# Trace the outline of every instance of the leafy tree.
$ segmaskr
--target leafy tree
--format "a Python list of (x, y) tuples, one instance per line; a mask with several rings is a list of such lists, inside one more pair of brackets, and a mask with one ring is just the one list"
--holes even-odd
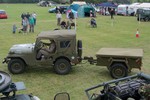
[[(0, 0), (0, 3), (35, 3), (40, 1), (42, 0)], [(113, 0), (113, 2), (120, 3), (127, 3), (140, 2), (150, 2), (150, 0)], [(85, 1), (89, 3), (97, 3), (106, 2), (109, 0), (82, 0), (81, 1)], [(51, 0), (58, 3), (62, 0)], [(71, 4), (73, 1), (80, 1), (80, 0), (70, 0)], [(44, 0), (47, 1), (52, 1), (50, 0)]]

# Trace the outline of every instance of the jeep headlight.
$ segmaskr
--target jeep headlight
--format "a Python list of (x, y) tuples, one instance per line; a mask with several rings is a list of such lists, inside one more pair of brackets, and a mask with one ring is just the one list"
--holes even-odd
[(70, 58), (74, 60), (76, 58), (73, 56)]

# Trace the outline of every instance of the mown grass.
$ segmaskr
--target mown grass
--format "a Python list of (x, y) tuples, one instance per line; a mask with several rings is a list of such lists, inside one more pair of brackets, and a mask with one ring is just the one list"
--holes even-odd
[[(96, 18), (98, 26), (97, 28), (89, 28), (89, 22), (90, 18), (77, 18), (77, 39), (83, 40), (83, 56), (91, 56), (95, 57), (96, 52), (102, 47), (125, 48), (142, 48), (144, 51), (143, 64), (142, 71), (150, 75), (150, 48), (149, 43), (150, 45), (150, 39), (149, 35), (150, 31), (150, 22), (137, 22), (136, 17), (119, 16), (115, 16), (115, 20), (110, 20), (110, 16), (102, 16), (97, 14), (97, 18)], [(112, 79), (109, 74), (106, 67), (92, 65), (83, 62), (82, 64), (77, 65), (73, 67), (71, 73), (67, 75), (61, 76), (54, 73), (52, 67), (36, 68), (29, 68), (25, 73), (17, 75), (13, 75), (10, 73), (14, 82), (20, 81), (24, 81), (26, 85), (27, 89), (26, 91), (22, 91), (21, 93), (32, 93), (37, 96), (41, 98), (41, 100), (53, 100), (53, 97), (56, 93), (65, 91), (71, 94), (71, 100), (87, 100), (84, 90), (87, 88), (105, 81), (111, 80)], [(52, 30), (57, 27), (56, 22), (55, 14), (48, 13), (48, 7), (39, 7), (34, 4), (1, 4), (0, 9), (3, 9), (7, 11), (9, 18), (5, 20), (0, 19), (0, 61), (2, 62), (3, 58), (7, 56), (8, 51), (11, 46), (15, 44), (29, 43), (33, 43), (36, 37), (39, 32), (48, 30)], [(37, 14), (37, 24), (35, 27), (35, 33), (29, 33), (25, 35), (17, 33), (12, 35), (12, 25), (15, 24), (19, 27), (21, 26), (21, 19), (20, 17), (23, 12), (31, 12), (29, 13), (36, 12)], [(9, 73), (7, 69), (7, 64), (1, 64), (0, 69)], [(140, 38), (136, 38), (135, 36), (137, 28), (139, 28)], [(136, 70), (133, 70), (129, 75), (135, 74), (140, 71)], [(66, 15), (63, 15), (64, 20)]]

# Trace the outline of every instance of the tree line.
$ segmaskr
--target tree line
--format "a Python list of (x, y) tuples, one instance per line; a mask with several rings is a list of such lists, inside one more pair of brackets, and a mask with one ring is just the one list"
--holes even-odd
[[(42, 0), (0, 0), (0, 3), (36, 3)], [(150, 2), (150, 0), (113, 0), (113, 2), (118, 3), (123, 3), (121, 4), (126, 3), (140, 2)], [(70, 4), (71, 3), (74, 1), (85, 1), (89, 3), (95, 3), (106, 2), (109, 0), (70, 0)], [(58, 3), (59, 3), (62, 1), (60, 0), (51, 0)], [(44, 0), (47, 1), (52, 1), (50, 0)]]

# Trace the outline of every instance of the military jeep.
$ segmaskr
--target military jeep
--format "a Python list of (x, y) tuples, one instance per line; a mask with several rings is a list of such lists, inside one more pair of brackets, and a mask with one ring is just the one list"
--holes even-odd
[[(10, 49), (7, 57), (5, 58), (4, 59), (3, 63), (7, 63), (8, 65), (8, 69), (11, 73), (16, 74), (23, 73), (25, 70), (27, 65), (28, 66), (53, 66), (54, 69), (57, 74), (61, 74), (62, 75), (67, 74), (70, 72), (72, 64), (73, 65), (75, 65), (81, 62), (82, 50), (82, 41), (80, 40), (77, 41), (76, 38), (76, 34), (75, 30), (55, 30), (53, 31), (46, 31), (42, 32), (37, 36), (36, 41), (35, 43), (27, 44), (21, 44), (13, 45)], [(37, 59), (37, 54), (39, 51), (43, 46), (48, 46), (44, 44), (49, 44), (50, 40), (54, 40), (56, 45), (56, 49), (54, 53), (49, 53), (48, 57), (45, 59)]]

